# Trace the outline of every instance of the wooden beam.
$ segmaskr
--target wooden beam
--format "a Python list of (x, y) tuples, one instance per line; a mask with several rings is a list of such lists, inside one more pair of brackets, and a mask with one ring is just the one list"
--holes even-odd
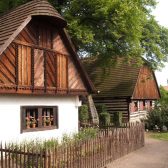
[(34, 90), (34, 50), (35, 49), (31, 48), (31, 81), (32, 89), (32, 93)]
[(43, 55), (44, 57), (44, 92), (48, 91), (47, 90), (47, 63), (46, 56), (46, 52), (45, 50)]
[(15, 77), (16, 91), (19, 84), (19, 62), (18, 64), (19, 57), (18, 50), (18, 46), (19, 45), (15, 44), (15, 55), (16, 53), (15, 58), (15, 75), (16, 79)]
[(58, 68), (57, 63), (57, 54), (55, 52), (54, 56), (55, 66), (55, 87), (56, 85), (55, 93), (57, 93), (58, 87), (57, 73), (57, 66)]
[(69, 79), (68, 76), (69, 78), (68, 67), (69, 69), (68, 64), (68, 57), (66, 55), (66, 85), (68, 86), (66, 86), (68, 90), (69, 93)]
[(17, 40), (14, 40), (13, 42), (18, 45), (21, 45), (29, 47), (36, 49), (38, 49), (51, 52), (58, 54), (59, 54), (67, 56), (69, 55), (56, 51), (56, 50), (43, 47), (33, 44), (30, 43)]

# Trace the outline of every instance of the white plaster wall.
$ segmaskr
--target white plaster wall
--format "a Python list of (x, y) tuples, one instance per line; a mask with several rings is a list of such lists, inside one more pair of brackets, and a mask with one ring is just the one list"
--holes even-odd
[[(24, 140), (41, 139), (57, 138), (60, 139), (63, 134), (70, 134), (78, 131), (78, 106), (80, 106), (80, 102), (78, 96), (62, 96), (58, 97), (36, 96), (22, 96), (0, 95), (0, 141), (20, 141)], [(36, 105), (34, 106), (41, 105), (48, 106), (52, 105), (54, 106), (58, 106), (58, 117), (59, 127), (58, 129), (43, 131), (33, 132), (21, 133), (20, 128), (21, 124), (20, 123), (20, 106), (24, 106), (27, 105)]]

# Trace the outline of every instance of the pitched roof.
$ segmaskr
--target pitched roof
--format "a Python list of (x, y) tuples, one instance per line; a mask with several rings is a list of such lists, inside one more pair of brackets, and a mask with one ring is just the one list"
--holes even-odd
[(118, 60), (116, 65), (111, 67), (102, 67), (100, 62), (96, 59), (89, 59), (91, 58), (82, 60), (87, 72), (88, 72), (89, 76), (96, 88), (96, 89), (100, 91), (101, 92), (95, 96), (98, 97), (131, 97), (133, 94), (134, 90), (138, 77), (141, 66), (131, 64), (127, 64), (125, 63), (120, 59)]
[(54, 18), (64, 27), (66, 26), (66, 22), (61, 16), (50, 3), (45, 0), (33, 0), (28, 3), (24, 4), (5, 14), (0, 17), (0, 56), (2, 53), (6, 48), (20, 32), (30, 21), (33, 16), (46, 16)]
[(48, 1), (44, 0), (34, 0), (20, 6), (9, 12), (1, 16), (0, 17), (0, 56), (10, 44), (16, 37), (26, 26), (31, 20), (34, 17), (48, 17), (50, 22), (51, 21), (52, 21), (61, 27), (60, 31), (62, 32), (63, 37), (66, 42), (68, 49), (72, 55), (74, 62), (80, 73), (82, 77), (83, 81), (87, 87), (89, 92), (95, 92), (95, 88), (84, 69), (74, 48), (70, 38), (68, 34), (66, 32), (64, 28), (65, 27), (67, 23), (66, 22), (62, 17)]

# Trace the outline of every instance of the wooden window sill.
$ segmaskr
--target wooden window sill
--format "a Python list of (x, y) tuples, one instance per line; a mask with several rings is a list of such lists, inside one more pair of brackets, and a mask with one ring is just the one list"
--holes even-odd
[(55, 129), (59, 129), (58, 128), (57, 126), (45, 126), (47, 127), (37, 128), (31, 128), (23, 130), (22, 133), (29, 132), (43, 131), (51, 130)]

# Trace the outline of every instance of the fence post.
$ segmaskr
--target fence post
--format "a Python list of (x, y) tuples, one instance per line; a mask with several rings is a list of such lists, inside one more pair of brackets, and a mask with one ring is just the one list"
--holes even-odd
[(51, 159), (51, 154), (49, 150), (45, 149), (44, 154), (44, 167), (46, 168), (50, 168), (51, 166), (51, 161), (50, 157)]

